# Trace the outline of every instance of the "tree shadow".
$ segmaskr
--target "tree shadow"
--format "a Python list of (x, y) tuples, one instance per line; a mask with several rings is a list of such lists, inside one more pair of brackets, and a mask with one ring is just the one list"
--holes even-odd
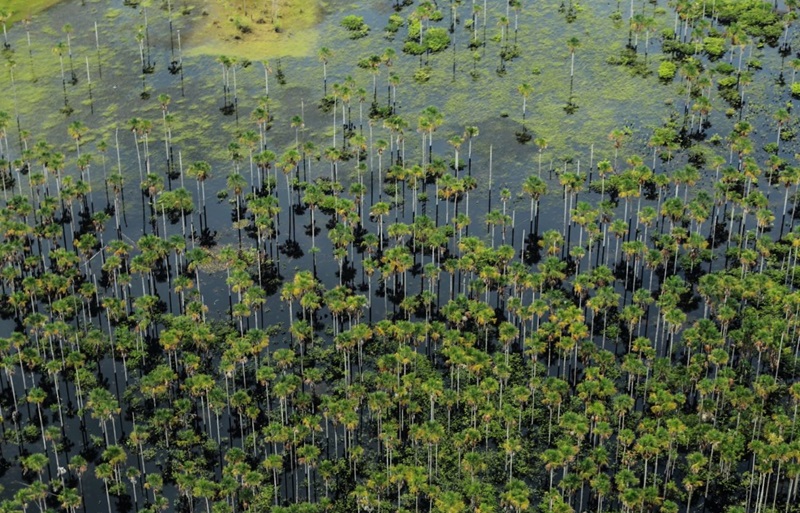
[(203, 228), (200, 233), (198, 239), (200, 247), (209, 248), (216, 246), (217, 242), (216, 241), (217, 231), (213, 229), (213, 231), (208, 228)]
[(524, 263), (528, 265), (535, 265), (541, 261), (541, 249), (538, 244), (540, 237), (532, 233), (526, 236), (524, 243)]
[(523, 144), (529, 143), (533, 137), (533, 132), (529, 131), (525, 125), (522, 125), (522, 129), (514, 133), (518, 143)]
[(304, 253), (299, 243), (292, 239), (287, 239), (286, 241), (278, 246), (278, 250), (283, 254), (290, 258), (294, 259), (298, 259), (304, 257)]

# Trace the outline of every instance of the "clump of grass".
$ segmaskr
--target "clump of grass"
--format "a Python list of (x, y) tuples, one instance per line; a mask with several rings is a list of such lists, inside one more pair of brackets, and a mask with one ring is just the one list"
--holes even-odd
[(385, 35), (388, 39), (392, 39), (401, 27), (405, 24), (404, 19), (400, 16), (396, 14), (392, 14), (389, 18), (387, 25), (384, 29)]
[(414, 81), (421, 84), (429, 81), (431, 77), (431, 69), (428, 65), (420, 68), (414, 72), (413, 77)]
[(252, 33), (252, 27), (245, 21), (238, 17), (237, 17), (232, 20), (233, 24), (238, 31), (242, 34), (248, 34)]

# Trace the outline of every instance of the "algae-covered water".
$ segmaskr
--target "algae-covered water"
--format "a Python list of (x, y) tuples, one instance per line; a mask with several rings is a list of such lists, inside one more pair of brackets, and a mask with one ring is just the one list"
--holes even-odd
[[(512, 187), (516, 177), (527, 175), (538, 152), (534, 140), (546, 141), (545, 160), (595, 161), (610, 157), (614, 150), (607, 136), (612, 129), (632, 128), (627, 148), (644, 154), (653, 128), (662, 124), (672, 112), (682, 112), (679, 78), (667, 85), (660, 83), (656, 72), (661, 58), (658, 32), (673, 25), (665, 6), (655, 5), (644, 78), (634, 75), (629, 67), (608, 64), (622, 53), (629, 38), (627, 23), (614, 17), (618, 2), (573, 2), (575, 18), (569, 23), (560, 2), (538, 2), (511, 14), (505, 39), (518, 41), (519, 56), (500, 65), (503, 2), (488, 2), (488, 14), (478, 13), (476, 34), (487, 43), (472, 49), (467, 46), (473, 29), (464, 28), (473, 8), (468, 1), (458, 7), (452, 46), (440, 54), (419, 58), (401, 53), (406, 27), (401, 27), (391, 40), (383, 36), (392, 8), (385, 2), (322, 2), (313, 11), (314, 25), (286, 29), (277, 41), (248, 43), (247, 33), (236, 42), (219, 42), (208, 28), (208, 6), (185, 3), (170, 7), (154, 2), (131, 7), (119, 2), (64, 2), (32, 18), (28, 24), (17, 23), (9, 31), (11, 50), (7, 52), (0, 109), (17, 117), (19, 129), (33, 141), (43, 140), (60, 145), (70, 163), (77, 155), (65, 127), (79, 120), (89, 129), (81, 142), (88, 147), (100, 141), (114, 142), (118, 128), (124, 175), (130, 176), (133, 139), (126, 129), (130, 118), (139, 117), (153, 121), (152, 141), (163, 139), (158, 95), (170, 94), (174, 147), (189, 160), (208, 160), (221, 169), (228, 165), (226, 149), (239, 130), (256, 127), (248, 117), (265, 91), (263, 61), (268, 62), (270, 103), (274, 118), (267, 144), (281, 151), (294, 141), (294, 130), (289, 127), (291, 116), (304, 115), (304, 138), (323, 147), (331, 132), (330, 116), (317, 109), (322, 94), (323, 68), (317, 53), (323, 47), (334, 49), (327, 65), (329, 86), (351, 76), (357, 86), (372, 93), (372, 73), (357, 66), (359, 60), (393, 47), (397, 54), (390, 68), (383, 64), (377, 72), (378, 100), (386, 98), (388, 72), (398, 75), (396, 111), (408, 121), (407, 151), (419, 153), (415, 127), (420, 110), (430, 105), (440, 108), (445, 120), (433, 136), (436, 151), (449, 153), (445, 141), (468, 125), (478, 126), (481, 133), (474, 143), (479, 173), (487, 173), (488, 146), (495, 147), (495, 177)], [(237, 115), (223, 115), (223, 67), (216, 58), (227, 50), (239, 59), (235, 67)], [(371, 29), (368, 37), (351, 41), (339, 22), (344, 12), (362, 16)], [(63, 48), (69, 115), (65, 115), (59, 59), (54, 48), (67, 40), (65, 25), (70, 24), (71, 59)], [(516, 141), (522, 127), (522, 97), (517, 89), (523, 82), (532, 86), (526, 113), (527, 145)], [(710, 132), (726, 132), (730, 122), (723, 114), (723, 104), (712, 110)], [(577, 37), (572, 84), (574, 113), (566, 113), (570, 87), (570, 51), (566, 41)], [(772, 101), (770, 81), (759, 81), (752, 93), (755, 100)], [(12, 157), (20, 156), (19, 130), (9, 129)], [(428, 81), (414, 81), (424, 59)], [(379, 121), (374, 128), (374, 138), (389, 138)], [(644, 61), (645, 33), (640, 34), (638, 58)], [(169, 64), (181, 60), (182, 70), (172, 75)], [(452, 15), (446, 9), (439, 25), (448, 26)], [(772, 67), (773, 52), (765, 55), (764, 70)], [(141, 54), (153, 73), (142, 74)], [(141, 53), (137, 34), (145, 36)], [(277, 73), (282, 73), (284, 84), (278, 84)], [(358, 99), (352, 100), (352, 110), (357, 111)]]
[[(445, 153), (444, 141), (471, 124), (483, 129), (474, 144), (475, 153), (485, 158), (490, 144), (496, 148), (498, 177), (525, 174), (537, 149), (534, 144), (520, 145), (514, 136), (521, 128), (522, 100), (517, 87), (525, 81), (534, 88), (527, 102), (526, 127), (532, 137), (547, 140), (546, 158), (581, 156), (588, 162), (592, 144), (598, 158), (611, 151), (605, 135), (622, 126), (645, 127), (659, 125), (671, 110), (665, 103), (675, 88), (659, 84), (654, 75), (642, 80), (623, 68), (606, 64), (609, 57), (619, 54), (627, 41), (627, 32), (610, 18), (616, 2), (591, 2), (581, 6), (574, 22), (567, 24), (555, 1), (520, 10), (516, 35), (511, 22), (508, 38), (516, 38), (521, 55), (505, 64), (505, 73), (499, 74), (499, 47), (501, 6), (490, 6), (485, 27), (487, 44), (474, 50), (467, 48), (469, 30), (462, 28), (470, 12), (469, 4), (460, 6), (453, 46), (427, 59), (429, 79), (421, 84), (413, 80), (421, 59), (400, 52), (406, 28), (401, 28), (391, 41), (381, 34), (392, 11), (381, 2), (362, 2), (356, 7), (340, 1), (320, 5), (318, 24), (273, 43), (268, 53), (250, 52), (251, 66), (236, 69), (237, 116), (222, 114), (223, 68), (210, 53), (227, 49), (210, 35), (192, 31), (206, 21), (200, 5), (183, 11), (173, 7), (171, 31), (168, 13), (157, 5), (133, 8), (118, 2), (64, 2), (34, 17), (26, 27), (19, 23), (10, 29), (11, 53), (6, 59), (13, 64), (3, 76), (2, 110), (19, 115), (19, 127), (34, 139), (60, 144), (70, 162), (76, 155), (65, 128), (77, 119), (89, 128), (81, 144), (90, 145), (101, 140), (113, 141), (116, 128), (124, 129), (120, 141), (124, 170), (128, 168), (133, 141), (125, 126), (133, 116), (153, 121), (152, 140), (162, 138), (159, 93), (173, 97), (168, 110), (174, 115), (172, 133), (176, 147), (190, 160), (206, 159), (225, 167), (226, 147), (240, 129), (256, 127), (248, 117), (265, 91), (263, 59), (270, 65), (269, 87), (274, 119), (268, 142), (272, 148), (283, 149), (294, 140), (294, 131), (288, 127), (291, 116), (305, 114), (304, 138), (317, 141), (331, 132), (329, 117), (316, 109), (322, 94), (322, 66), (316, 54), (322, 46), (335, 49), (328, 65), (328, 85), (352, 76), (358, 86), (372, 92), (372, 74), (355, 66), (358, 60), (392, 47), (398, 52), (390, 71), (398, 75), (397, 112), (408, 119), (410, 132), (415, 132), (418, 113), (429, 104), (439, 107), (445, 119), (433, 138)], [(352, 42), (338, 23), (344, 11), (362, 15), (371, 29), (369, 36)], [(71, 114), (63, 115), (64, 102), (56, 44), (66, 42), (65, 23), (71, 24), (71, 58), (63, 52), (67, 77), (66, 94)], [(570, 54), (566, 41), (573, 36), (584, 42), (575, 52), (574, 101), (578, 107), (573, 115), (563, 110), (569, 99)], [(143, 75), (137, 38), (147, 14), (145, 60), (154, 64), (152, 73)], [(386, 97), (387, 66), (381, 66), (377, 79), (380, 100)], [(654, 71), (658, 62), (658, 42), (651, 39), (648, 69)], [(182, 73), (170, 74), (169, 63), (181, 59)], [(19, 152), (16, 129), (9, 132), (13, 151)], [(408, 152), (417, 151), (417, 138), (408, 134)], [(377, 122), (374, 137), (389, 136)], [(662, 27), (670, 25), (664, 14), (655, 16)], [(284, 73), (285, 84), (278, 84), (277, 71)], [(482, 37), (483, 21), (479, 18), (478, 34)], [(70, 67), (78, 81), (71, 84)], [(238, 44), (247, 44), (246, 34)]]

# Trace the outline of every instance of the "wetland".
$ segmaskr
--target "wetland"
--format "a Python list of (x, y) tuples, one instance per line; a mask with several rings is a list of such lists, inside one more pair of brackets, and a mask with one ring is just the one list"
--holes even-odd
[(257, 1), (89, 0), (10, 2), (0, 8), (4, 29), (0, 86), (0, 179), (2, 183), (0, 325), (0, 511), (410, 512), (569, 511), (796, 512), (800, 485), (799, 278), (795, 272), (800, 241), (797, 101), (800, 91), (796, 0), (547, 0)]

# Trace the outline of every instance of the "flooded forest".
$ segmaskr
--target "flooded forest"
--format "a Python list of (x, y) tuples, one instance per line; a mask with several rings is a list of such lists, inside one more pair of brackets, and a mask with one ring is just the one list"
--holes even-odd
[(0, 186), (0, 513), (430, 512), (435, 513), (800, 513), (800, 274), (800, 146), (794, 101), (800, 101), (800, 0), (181, 0), (0, 0)]

